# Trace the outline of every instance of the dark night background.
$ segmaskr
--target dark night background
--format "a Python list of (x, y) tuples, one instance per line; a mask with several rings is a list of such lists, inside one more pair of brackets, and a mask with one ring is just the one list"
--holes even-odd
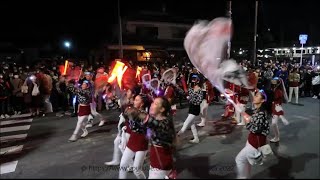
[[(116, 41), (111, 35), (113, 25), (117, 23), (117, 0), (105, 1), (92, 0), (90, 1), (0, 1), (0, 19), (1, 23), (0, 38), (0, 42), (12, 42), (19, 46), (41, 46), (49, 44), (54, 47), (61, 48), (63, 40), (71, 40), (73, 44), (73, 49), (88, 49), (100, 46), (105, 42)], [(313, 1), (259, 1), (259, 8), (258, 31), (258, 47), (271, 46), (291, 46), (294, 44), (299, 47), (298, 35), (302, 33), (309, 34), (307, 45), (319, 45), (320, 35), (319, 6), (315, 5)], [(121, 0), (121, 13), (122, 17), (130, 16), (142, 10), (147, 11), (157, 11), (161, 12), (164, 4), (168, 13), (173, 16), (177, 16), (188, 19), (206, 19), (210, 20), (220, 16), (225, 16), (227, 8), (227, 1), (210, 1), (206, 0), (190, 1), (151, 0), (149, 1), (129, 1)], [(251, 47), (253, 43), (254, 19), (255, 5), (255, 1), (232, 1), (232, 16), (235, 29), (235, 33), (233, 39), (233, 45), (243, 47)]]

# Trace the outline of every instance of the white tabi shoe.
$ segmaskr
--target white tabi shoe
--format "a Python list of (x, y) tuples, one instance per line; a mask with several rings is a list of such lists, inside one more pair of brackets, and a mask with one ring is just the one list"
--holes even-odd
[(199, 143), (199, 139), (192, 139), (194, 140), (190, 140), (189, 142), (194, 144), (198, 144)]
[(270, 141), (270, 142), (275, 143), (279, 142), (281, 140), (278, 138), (272, 138)]
[(103, 163), (106, 165), (109, 166), (116, 166), (120, 165), (120, 162), (114, 160), (112, 161)]
[(78, 138), (76, 134), (73, 134), (69, 139), (69, 141), (74, 142), (78, 140)]
[(199, 127), (204, 127), (206, 125), (204, 123), (200, 123), (196, 125)]
[(283, 121), (283, 124), (286, 126), (290, 124), (288, 121)]
[(89, 128), (93, 127), (93, 122), (88, 122), (88, 124), (84, 127)]
[(83, 130), (83, 134), (80, 136), (83, 138), (87, 136), (88, 134), (88, 133), (87, 129), (81, 129)]
[(105, 124), (105, 121), (103, 120), (101, 120), (98, 126), (101, 127)]

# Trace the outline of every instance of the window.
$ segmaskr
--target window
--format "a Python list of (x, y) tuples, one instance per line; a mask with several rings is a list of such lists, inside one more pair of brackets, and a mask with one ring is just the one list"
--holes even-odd
[(156, 39), (158, 36), (158, 27), (136, 27), (136, 32), (137, 36), (144, 38), (152, 39)]
[(315, 49), (314, 47), (311, 52), (313, 54), (315, 54), (317, 51), (316, 47)]
[(189, 29), (183, 28), (178, 28), (174, 27), (176, 28), (172, 28), (172, 37), (175, 38), (185, 38), (186, 34), (188, 30)]

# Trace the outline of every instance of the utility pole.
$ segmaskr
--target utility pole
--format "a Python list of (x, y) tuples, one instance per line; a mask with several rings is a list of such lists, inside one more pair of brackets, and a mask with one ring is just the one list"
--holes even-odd
[(256, 64), (257, 52), (256, 54), (257, 49), (256, 51), (257, 47), (256, 48), (257, 44), (257, 28), (258, 12), (258, 1), (256, 1), (255, 12), (255, 17), (254, 32), (254, 41), (253, 56), (253, 63), (254, 67)]
[[(228, 17), (231, 19), (232, 19), (232, 11), (231, 7), (232, 5), (232, 1), (228, 1), (228, 5), (227, 16)], [(231, 55), (231, 39), (229, 39), (228, 43), (227, 58), (228, 59), (230, 59)]]
[(122, 34), (122, 24), (121, 20), (120, 7), (120, 0), (118, 0), (118, 14), (119, 30), (119, 47), (120, 49), (119, 54), (119, 58), (122, 59), (123, 59), (123, 49)]

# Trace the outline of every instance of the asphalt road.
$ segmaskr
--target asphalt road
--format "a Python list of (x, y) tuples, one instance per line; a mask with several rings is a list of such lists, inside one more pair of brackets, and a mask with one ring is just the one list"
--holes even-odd
[[(28, 118), (13, 118), (13, 120), (22, 120), (23, 122), (8, 127), (9, 121), (1, 120), (1, 153), (0, 157), (1, 167), (1, 179), (14, 178), (93, 178), (106, 179), (119, 177), (117, 167), (104, 166), (104, 162), (112, 160), (113, 143), (116, 133), (116, 128), (119, 112), (114, 110), (102, 113), (109, 123), (102, 127), (98, 127), (99, 120), (95, 120), (95, 126), (89, 129), (89, 135), (85, 138), (72, 143), (68, 141), (76, 125), (76, 118), (68, 116), (58, 117), (54, 114), (44, 117), (32, 119)], [(274, 154), (265, 161), (263, 165), (252, 167), (252, 178), (320, 178), (319, 171), (319, 100), (308, 98), (302, 98), (298, 101), (304, 105), (284, 104), (285, 115), (290, 123), (287, 127), (280, 123), (281, 142), (272, 145)], [(215, 104), (209, 107), (208, 116), (209, 120), (206, 127), (198, 129), (200, 136), (200, 144), (189, 144), (188, 140), (192, 137), (190, 130), (181, 138), (179, 149), (176, 155), (176, 168), (178, 172), (178, 178), (236, 178), (235, 158), (246, 143), (248, 131), (242, 126), (236, 126), (227, 121), (220, 121), (220, 116), (223, 111), (223, 106)], [(187, 107), (178, 110), (175, 121), (178, 130), (187, 116)], [(6, 166), (14, 161), (15, 167), (13, 172), (7, 172)], [(8, 141), (3, 138), (14, 135), (19, 135), (20, 139)], [(148, 159), (145, 160), (144, 171), (148, 177)], [(18, 145), (24, 145), (20, 150), (10, 152), (10, 147), (22, 147)], [(23, 130), (15, 131), (15, 126), (25, 126)], [(128, 178), (135, 178), (134, 173), (129, 173)], [(24, 139), (18, 134), (28, 134)]]

